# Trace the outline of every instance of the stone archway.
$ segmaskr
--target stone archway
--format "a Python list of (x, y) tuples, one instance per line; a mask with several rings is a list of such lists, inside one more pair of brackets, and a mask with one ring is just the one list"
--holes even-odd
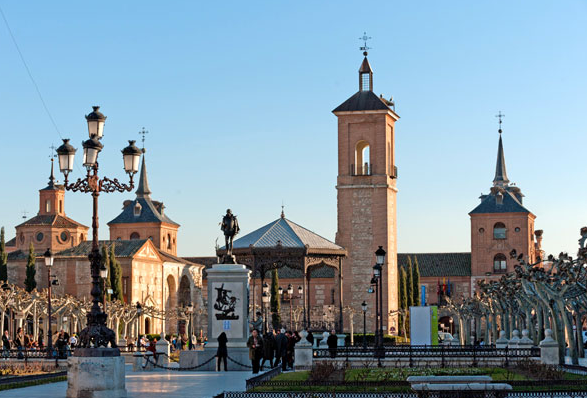
[(177, 296), (178, 306), (182, 307), (188, 306), (192, 302), (191, 297), (191, 286), (189, 278), (184, 274), (181, 278)]

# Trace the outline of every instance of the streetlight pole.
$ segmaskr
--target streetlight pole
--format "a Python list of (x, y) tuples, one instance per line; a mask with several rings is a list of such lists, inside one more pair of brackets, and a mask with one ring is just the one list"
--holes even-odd
[(193, 330), (192, 332), (193, 324), (193, 317), (192, 319), (193, 311), (193, 305), (191, 302), (187, 307), (187, 312), (189, 315), (189, 324), (188, 331), (189, 335), (188, 344), (188, 349), (192, 351), (193, 345), (192, 338)]
[(47, 270), (48, 296), (48, 325), (47, 338), (48, 336), (47, 345), (47, 358), (52, 359), (52, 340), (51, 325), (52, 311), (51, 298), (52, 294), (51, 287), (51, 269), (54, 261), (54, 257), (49, 247), (44, 254), (45, 263)]
[(366, 320), (367, 304), (364, 300), (363, 303), (361, 305), (363, 313), (363, 348), (365, 351), (367, 347), (366, 342)]
[(378, 366), (381, 367), (381, 359), (385, 354), (383, 347), (383, 302), (382, 298), (383, 284), (383, 274), (382, 272), (386, 253), (380, 245), (379, 248), (375, 251), (376, 263), (374, 267), (374, 277), (377, 289), (376, 290), (376, 294), (379, 299), (377, 300), (379, 304), (377, 310), (377, 318), (378, 320), (376, 342), (376, 349), (378, 361)]
[[(115, 333), (106, 326), (107, 315), (100, 307), (100, 299), (102, 294), (101, 281), (102, 268), (106, 269), (101, 262), (102, 257), (99, 250), (98, 231), (98, 200), (100, 192), (121, 192), (130, 191), (134, 188), (133, 177), (138, 170), (141, 151), (134, 145), (134, 141), (129, 141), (129, 145), (122, 150), (125, 171), (130, 177), (129, 185), (124, 184), (115, 179), (104, 177), (100, 179), (98, 175), (98, 155), (104, 146), (100, 141), (103, 135), (103, 129), (106, 118), (99, 110), (99, 106), (95, 106), (90, 114), (86, 116), (90, 138), (82, 144), (84, 150), (83, 164), (87, 171), (86, 177), (73, 183), (68, 182), (69, 173), (73, 170), (73, 166), (76, 149), (69, 144), (69, 139), (64, 139), (62, 144), (57, 150), (60, 168), (65, 177), (64, 182), (64, 188), (70, 191), (88, 193), (92, 195), (93, 206), (92, 225), (92, 250), (88, 256), (91, 268), (92, 290), (91, 288), (92, 302), (91, 310), (87, 315), (87, 326), (81, 331), (78, 346), (82, 348), (95, 348), (111, 346), (116, 349)], [(89, 351), (80, 356), (92, 356), (97, 354)]]
[(263, 331), (264, 335), (267, 332), (268, 328), (267, 320), (268, 316), (267, 315), (267, 311), (270, 299), (268, 292), (264, 291), (262, 294), (263, 317)]
[(142, 308), (141, 304), (137, 301), (136, 306), (137, 315), (136, 330), (136, 335), (137, 333), (136, 340), (136, 345), (137, 351), (140, 351), (140, 343), (139, 339), (140, 331), (140, 318), (142, 314)]

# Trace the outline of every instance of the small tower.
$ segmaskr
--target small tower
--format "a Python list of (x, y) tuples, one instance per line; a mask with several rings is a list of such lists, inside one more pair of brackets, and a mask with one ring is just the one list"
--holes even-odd
[[(333, 110), (338, 119), (338, 163), (337, 192), (338, 226), (335, 243), (347, 249), (348, 257), (343, 260), (343, 290), (344, 304), (360, 311), (363, 300), (375, 308), (374, 297), (367, 292), (375, 263), (375, 252), (380, 245), (387, 251), (386, 262), (383, 267), (383, 314), (389, 314), (397, 309), (397, 264), (396, 183), (397, 171), (394, 161), (394, 126), (399, 117), (390, 106), (389, 102), (373, 93), (373, 72), (367, 57), (367, 46), (362, 47), (364, 57), (359, 70), (359, 91)], [(398, 328), (396, 316), (384, 316), (383, 323), (385, 333)], [(367, 330), (373, 330), (375, 323), (373, 319), (368, 319)], [(345, 324), (345, 330), (350, 326)]]
[(473, 281), (472, 285), (476, 286), (475, 279), (481, 279), (500, 276), (505, 273), (514, 271), (514, 267), (517, 262), (509, 258), (510, 251), (514, 249), (519, 253), (523, 253), (526, 261), (534, 262), (536, 258), (536, 245), (534, 241), (534, 225), (535, 215), (523, 205), (523, 195), (520, 189), (509, 181), (507, 175), (502, 136), (502, 114), (499, 113), (499, 138), (495, 174), (492, 186), (489, 193), (480, 197), (481, 203), (469, 213), (471, 220), (471, 269)]
[(48, 186), (40, 190), (39, 200), (40, 202), (39, 211), (38, 215), (53, 215), (57, 214), (63, 216), (65, 215), (64, 208), (64, 201), (65, 189), (60, 185), (55, 184), (54, 171), (54, 159), (51, 157), (51, 171)]
[(163, 203), (151, 200), (151, 193), (148, 182), (145, 155), (145, 150), (143, 147), (143, 155), (139, 181), (135, 200), (124, 200), (122, 213), (114, 219), (108, 223), (110, 230), (110, 240), (119, 240), (151, 239), (156, 247), (161, 250), (172, 255), (177, 255), (177, 237), (178, 229), (180, 225), (171, 220), (164, 212), (165, 207)]

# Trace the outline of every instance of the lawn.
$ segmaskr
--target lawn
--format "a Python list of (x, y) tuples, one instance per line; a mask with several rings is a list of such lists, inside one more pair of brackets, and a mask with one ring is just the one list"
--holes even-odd
[[(582, 385), (564, 385), (557, 386), (555, 381), (546, 385), (532, 385), (533, 379), (523, 372), (515, 369), (493, 368), (366, 368), (362, 369), (350, 369), (344, 370), (344, 383), (328, 383), (331, 385), (304, 385), (310, 376), (310, 371), (303, 371), (283, 373), (277, 376), (267, 383), (252, 390), (256, 392), (281, 391), (318, 392), (358, 392), (362, 391), (379, 392), (408, 392), (412, 390), (406, 382), (407, 377), (412, 376), (437, 375), (490, 375), (495, 382), (529, 381), (528, 385), (520, 386), (514, 386), (514, 390), (527, 391), (545, 391), (550, 389), (569, 390), (585, 390)], [(564, 373), (564, 380), (584, 380), (587, 385), (587, 376)]]

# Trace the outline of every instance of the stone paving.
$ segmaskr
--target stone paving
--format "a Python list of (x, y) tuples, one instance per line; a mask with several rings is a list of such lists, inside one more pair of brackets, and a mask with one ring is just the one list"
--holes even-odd
[[(163, 396), (170, 398), (188, 397), (193, 398), (210, 398), (224, 391), (245, 391), (245, 381), (253, 376), (251, 372), (171, 372), (165, 371), (133, 372), (132, 367), (126, 365), (126, 387), (129, 398), (159, 398)], [(68, 382), (60, 382), (30, 387), (1, 391), (0, 398), (40, 398), (65, 397)]]

